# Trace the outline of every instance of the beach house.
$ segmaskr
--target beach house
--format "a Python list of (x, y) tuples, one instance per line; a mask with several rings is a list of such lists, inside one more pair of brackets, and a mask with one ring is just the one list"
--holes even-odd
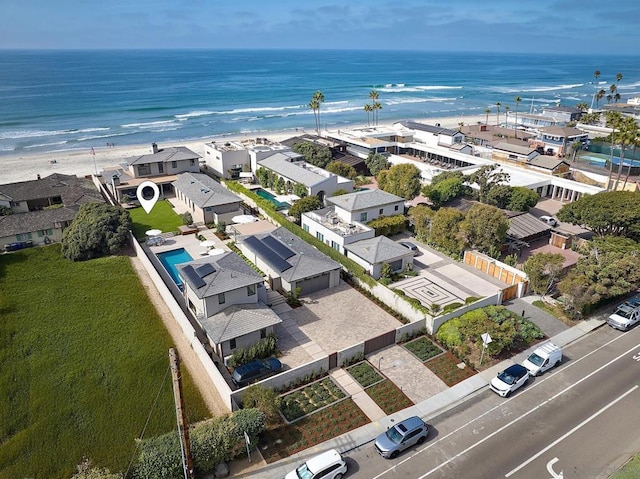
[(272, 142), (266, 138), (257, 138), (238, 141), (214, 141), (205, 144), (204, 164), (210, 169), (212, 173), (221, 178), (234, 180), (238, 180), (245, 176), (253, 177), (252, 172), (255, 172), (257, 162), (279, 151), (289, 151), (290, 147), (276, 142)]
[(175, 192), (175, 197), (172, 201), (179, 203), (191, 213), (194, 223), (212, 224), (231, 223), (232, 217), (244, 213), (240, 206), (242, 199), (224, 187), (220, 183), (203, 173), (180, 173), (172, 184)]
[(187, 172), (199, 173), (200, 169), (199, 163), (200, 155), (185, 147), (175, 147), (159, 148), (157, 144), (153, 143), (151, 153), (125, 159), (122, 165), (104, 169), (101, 173), (102, 182), (113, 197), (118, 203), (136, 202), (137, 198), (136, 194), (137, 188), (141, 183), (147, 180), (152, 181), (158, 185), (161, 198), (173, 196), (174, 192), (172, 183), (177, 180), (177, 174)]
[(82, 204), (89, 202), (104, 202), (104, 199), (90, 180), (70, 175), (55, 173), (44, 178), (0, 185), (0, 207), (3, 207), (4, 214), (0, 214), (0, 249), (18, 249), (17, 245), (35, 245), (61, 241), (64, 229), (71, 224)]
[(186, 304), (202, 327), (214, 351), (223, 359), (239, 348), (246, 348), (273, 332), (273, 328), (282, 321), (266, 304), (266, 294), (263, 277), (252, 269), (246, 262), (233, 252), (228, 252), (221, 255), (197, 259), (177, 266), (178, 273), (184, 286), (183, 292)]

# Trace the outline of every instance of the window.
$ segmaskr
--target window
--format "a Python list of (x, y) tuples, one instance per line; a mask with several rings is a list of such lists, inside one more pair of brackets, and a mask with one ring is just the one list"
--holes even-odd
[(363, 213), (361, 213), (360, 217), (360, 221), (362, 222), (366, 222), (367, 220), (367, 213), (365, 212)]
[(308, 233), (309, 233), (309, 225), (305, 224), (303, 226), (304, 231)]
[(333, 241), (332, 240), (331, 245), (333, 249), (338, 251), (340, 250), (340, 246), (338, 242)]
[(324, 241), (324, 235), (322, 233), (318, 232), (316, 234), (316, 238), (320, 240), (320, 241)]
[(164, 173), (164, 165), (161, 161), (159, 164), (158, 162), (158, 171), (160, 174)]
[(394, 210), (397, 211), (399, 210), (399, 205), (395, 205)]
[(195, 165), (195, 161), (194, 159), (190, 159), (190, 166), (194, 166)]
[(172, 161), (171, 164), (172, 169), (176, 169), (177, 167), (177, 163), (176, 161)]
[(230, 339), (229, 344), (230, 349), (232, 350), (236, 349), (236, 340), (237, 339), (234, 338)]
[(379, 210), (379, 215), (382, 215), (384, 213), (384, 209), (382, 208), (380, 209)]
[(262, 328), (260, 331), (260, 339), (262, 339), (266, 338), (267, 333), (266, 332), (266, 328)]
[(138, 174), (141, 175), (150, 175), (151, 173), (151, 171), (150, 164), (142, 164), (138, 165)]
[(31, 232), (27, 232), (29, 233), (17, 234), (16, 237), (17, 241), (29, 240), (32, 239), (32, 234)]
[(250, 296), (255, 295), (256, 291), (256, 287), (255, 284), (253, 285), (248, 285), (247, 288), (247, 295)]
[(224, 304), (225, 302), (225, 293), (219, 293), (218, 296), (218, 300), (219, 304)]

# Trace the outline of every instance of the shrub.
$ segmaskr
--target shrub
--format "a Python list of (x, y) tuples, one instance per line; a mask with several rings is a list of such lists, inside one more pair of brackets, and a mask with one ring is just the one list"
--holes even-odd
[(180, 215), (180, 216), (184, 225), (189, 225), (193, 223), (193, 219), (191, 214), (190, 212), (186, 212), (181, 214)]
[(352, 364), (354, 364), (363, 360), (364, 360), (364, 352), (360, 352), (355, 355), (351, 357), (347, 358), (344, 359), (342, 363), (342, 367), (347, 367)]
[(454, 311), (462, 307), (464, 305), (463, 304), (459, 302), (456, 302), (445, 305), (443, 309), (443, 314), (445, 314), (449, 312)]
[(248, 348), (241, 348), (236, 351), (229, 360), (229, 365), (234, 368), (247, 363), (255, 359), (261, 359), (273, 356), (277, 349), (276, 346), (277, 338), (273, 332), (266, 337), (260, 340), (252, 345)]
[(436, 338), (443, 344), (449, 348), (453, 348), (462, 344), (462, 335), (459, 328), (460, 324), (460, 318), (454, 318), (447, 321), (439, 327), (436, 334)]

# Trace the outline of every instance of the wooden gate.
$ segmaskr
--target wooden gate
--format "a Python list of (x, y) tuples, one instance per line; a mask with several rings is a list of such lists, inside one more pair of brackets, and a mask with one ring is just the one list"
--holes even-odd
[(328, 356), (328, 360), (329, 364), (328, 369), (331, 370), (337, 367), (337, 352), (334, 352)]
[(392, 330), (377, 337), (365, 341), (364, 346), (364, 354), (365, 356), (371, 353), (379, 350), (385, 347), (390, 345), (395, 344), (396, 331)]
[(517, 297), (519, 283), (513, 285), (502, 290), (502, 302), (507, 301), (509, 300)]

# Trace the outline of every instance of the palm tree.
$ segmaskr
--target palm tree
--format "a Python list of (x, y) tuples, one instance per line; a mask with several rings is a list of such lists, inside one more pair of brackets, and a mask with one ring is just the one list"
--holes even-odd
[(572, 162), (574, 162), (575, 163), (578, 152), (582, 149), (583, 143), (580, 141), (575, 140), (577, 141), (574, 141), (570, 144), (572, 156)]
[(614, 146), (614, 142), (616, 135), (620, 130), (618, 129), (622, 120), (622, 116), (619, 112), (613, 111), (608, 111), (606, 114), (606, 120), (605, 125), (611, 129), (611, 138), (609, 166), (609, 171), (607, 185), (607, 191), (610, 190), (611, 185), (611, 181), (613, 174), (613, 164)]
[(620, 73), (617, 73), (616, 76), (616, 84), (620, 84), (619, 83), (623, 77), (624, 76)]
[(367, 103), (367, 104), (364, 105), (364, 110), (367, 114), (367, 125), (370, 126), (370, 113), (373, 112), (373, 108), (372, 105)]
[(485, 111), (486, 116), (485, 125), (488, 125), (488, 118), (490, 111), (490, 109), (488, 108), (486, 108)]
[(508, 118), (508, 114), (510, 110), (510, 108), (507, 104), (505, 107), (505, 121), (506, 125), (504, 126), (508, 127), (508, 123), (509, 119)]
[(628, 166), (627, 171), (623, 185), (622, 190), (625, 190), (628, 180), (630, 175), (631, 169), (635, 161), (636, 151), (638, 146), (640, 146), (640, 132), (637, 128), (637, 123), (636, 125), (635, 138), (633, 138), (632, 145), (633, 146), (631, 158)]
[(515, 100), (516, 107), (515, 112), (515, 136), (517, 140), (517, 136), (518, 118), (517, 114), (518, 112), (518, 106), (519, 104), (522, 100), (520, 96), (516, 96), (514, 100)]
[(583, 112), (586, 112), (588, 109), (588, 105), (586, 102), (583, 102), (576, 104), (576, 108)]
[(319, 121), (318, 117), (319, 107), (319, 102), (314, 96), (308, 105), (309, 108), (312, 109), (314, 116), (315, 126), (316, 132), (319, 137)]
[(628, 117), (622, 117), (620, 124), (621, 130), (619, 136), (621, 147), (621, 152), (617, 175), (613, 190), (616, 191), (622, 174), (626, 146), (632, 144), (636, 141), (638, 134), (638, 126), (634, 118)]
[(382, 107), (381, 103), (378, 102), (374, 102), (372, 106), (374, 112), (375, 120), (375, 124), (377, 127), (378, 123), (378, 110), (381, 110), (382, 108)]
[(501, 104), (500, 102), (496, 102), (497, 112), (497, 121), (496, 126), (499, 126), (500, 122), (499, 121), (500, 110)]
[[(595, 80), (595, 91), (598, 92), (598, 81), (597, 81), (601, 74), (602, 73), (598, 70), (597, 69), (594, 73)], [(594, 96), (592, 100), (591, 107), (593, 106), (593, 101), (596, 97), (597, 92)]]
[(379, 95), (378, 93), (375, 89), (370, 91), (369, 96), (369, 97), (372, 101), (371, 105), (372, 107), (372, 111), (374, 112), (374, 116), (373, 121), (374, 119), (374, 124), (376, 124), (375, 119), (376, 121), (375, 102), (379, 99)]
[(322, 103), (324, 103), (325, 99), (324, 94), (320, 91), (316, 91), (313, 96), (313, 100), (317, 100), (317, 107), (316, 111), (317, 117), (317, 128), (318, 136), (320, 136), (320, 127), (321, 123), (320, 118), (320, 108)]
[(596, 97), (596, 105), (598, 106), (600, 100), (601, 100), (605, 97), (606, 91), (603, 89), (601, 89), (597, 92)]

